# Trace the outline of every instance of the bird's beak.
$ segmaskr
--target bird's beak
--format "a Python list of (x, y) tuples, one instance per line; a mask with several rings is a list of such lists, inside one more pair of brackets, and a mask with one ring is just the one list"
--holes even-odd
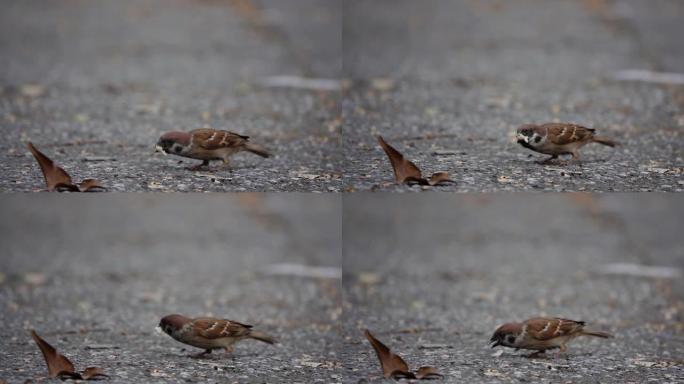
[(155, 152), (160, 152), (164, 154), (165, 155), (167, 155), (167, 153), (158, 143), (155, 147)]
[(491, 348), (494, 348), (500, 345), (501, 345), (499, 341), (500, 340), (495, 340), (497, 341), (493, 341), (493, 345), (492, 343)]
[(161, 327), (160, 326), (156, 326), (158, 327), (155, 327), (155, 331), (160, 334), (163, 333), (164, 333)]

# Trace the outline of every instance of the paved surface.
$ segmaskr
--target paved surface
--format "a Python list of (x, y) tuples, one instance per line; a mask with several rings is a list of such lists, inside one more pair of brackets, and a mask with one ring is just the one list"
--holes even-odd
[[(380, 134), (429, 173), (446, 170), (452, 173), (458, 184), (438, 190), (476, 191), (528, 190), (533, 191), (683, 191), (684, 85), (615, 81), (615, 72), (630, 69), (684, 73), (684, 49), (682, 45), (684, 4), (677, 0), (640, 1), (627, 0), (546, 1), (543, 5), (533, 0), (497, 1), (447, 1), (350, 0), (344, 2), (343, 33), (344, 75), (356, 85), (346, 93), (343, 108), (344, 118), (345, 190), (421, 190), (394, 186), (391, 168), (374, 137)], [(595, 144), (583, 148), (584, 166), (538, 165), (535, 161), (546, 157), (527, 150), (512, 141), (511, 133), (522, 123), (540, 123), (552, 121), (572, 122), (588, 126), (624, 144), (615, 150)]]
[[(341, 279), (271, 275), (268, 268), (283, 263), (339, 269), (341, 264), (340, 219), (340, 196), (273, 195), (209, 196), (78, 196), (5, 196), (1, 201), (0, 231), (3, 247), (0, 269), (0, 378), (15, 384), (47, 375), (42, 355), (28, 334), (33, 327), (47, 340), (82, 368), (93, 364), (104, 368), (114, 383), (263, 382), (332, 383), (341, 379), (339, 324), (341, 309)], [(281, 339), (278, 347), (250, 341), (239, 344), (232, 359), (217, 353), (203, 360), (187, 357), (198, 352), (154, 331), (162, 315), (173, 313), (222, 316), (251, 324)]]
[[(436, 365), (449, 382), (487, 383), (502, 382), (561, 383), (671, 383), (684, 381), (684, 280), (603, 274), (603, 267), (617, 262), (666, 267), (665, 272), (684, 271), (684, 251), (680, 237), (684, 206), (679, 196), (629, 195), (580, 196), (562, 195), (459, 196), (450, 195), (384, 196), (352, 194), (344, 196), (343, 277), (344, 365), (355, 380), (378, 381), (381, 372), (373, 350), (361, 333), (366, 327), (413, 366)], [(528, 359), (508, 348), (498, 357), (487, 342), (498, 325), (510, 321), (521, 320), (538, 315), (561, 316), (584, 320), (596, 328), (616, 334), (611, 340), (576, 339), (565, 356), (545, 359)]]
[[(0, 160), (3, 164), (0, 180), (1, 191), (33, 191), (42, 188), (41, 173), (25, 147), (29, 139), (77, 178), (98, 177), (113, 191), (336, 191), (341, 189), (341, 163), (338, 92), (266, 87), (261, 85), (267, 77), (284, 75), (317, 78), (338, 78), (341, 68), (341, 13), (338, 1), (225, 0), (73, 1), (3, 0), (0, 27), (0, 123), (4, 136), (0, 146)], [(154, 154), (154, 145), (163, 131), (188, 130), (207, 125), (243, 133), (275, 152), (275, 157), (267, 160), (246, 153), (235, 156), (232, 173), (220, 170), (193, 173), (184, 169), (198, 161)]]

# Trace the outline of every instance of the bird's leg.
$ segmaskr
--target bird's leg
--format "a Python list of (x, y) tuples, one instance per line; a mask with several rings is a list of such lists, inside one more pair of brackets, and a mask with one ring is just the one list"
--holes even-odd
[(571, 153), (572, 157), (570, 161), (570, 163), (577, 164), (581, 164), (580, 159), (579, 153), (576, 151), (575, 151)]
[(235, 349), (236, 348), (232, 345), (224, 347), (225, 351), (227, 356), (232, 358), (233, 357), (233, 353)]
[(209, 160), (203, 160), (203, 162), (202, 163), (188, 168), (189, 170), (196, 171), (208, 166), (209, 166)]
[(558, 158), (558, 155), (552, 155), (552, 156), (544, 160), (539, 162), (539, 164), (547, 164), (554, 160)]
[(224, 169), (231, 170), (230, 165), (230, 158), (228, 157), (224, 158), (223, 157), (223, 161), (222, 168)]

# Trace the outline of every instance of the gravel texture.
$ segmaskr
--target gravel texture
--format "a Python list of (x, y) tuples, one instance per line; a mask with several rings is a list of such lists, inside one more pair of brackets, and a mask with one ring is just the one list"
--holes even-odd
[[(684, 51), (679, 43), (684, 6), (678, 0), (658, 0), (652, 5), (636, 0), (547, 2), (541, 8), (535, 0), (497, 1), (310, 1), (119, 1), (115, 2), (55, 1), (48, 4), (33, 0), (6, 2), (0, 25), (0, 122), (6, 135), (0, 153), (5, 169), (0, 176), (3, 191), (40, 191), (40, 174), (24, 144), (30, 139), (78, 178), (98, 177), (113, 191), (293, 191), (422, 190), (393, 185), (390, 168), (374, 137), (380, 134), (428, 172), (447, 170), (458, 183), (434, 189), (464, 192), (507, 191), (683, 191), (684, 86), (676, 84), (615, 80), (618, 71), (632, 69), (684, 73)], [(277, 156), (266, 160), (245, 153), (237, 156), (230, 171), (216, 167), (199, 173), (186, 170), (197, 161), (152, 153), (158, 135), (168, 130), (186, 130), (206, 125), (238, 131), (273, 150)], [(615, 149), (594, 145), (584, 148), (582, 165), (536, 164), (542, 157), (511, 142), (513, 129), (526, 122), (571, 121), (591, 127), (623, 144)], [(270, 77), (285, 75), (343, 81), (344, 92), (263, 85)]]
[[(78, 179), (99, 178), (110, 192), (360, 192), (340, 194), (3, 194), (0, 206), (0, 383), (48, 382), (43, 358), (28, 333), (33, 329), (81, 368), (100, 365), (115, 383), (384, 383), (376, 356), (362, 332), (367, 328), (415, 368), (434, 365), (449, 383), (684, 383), (684, 290), (683, 201), (680, 194), (480, 194), (499, 191), (684, 192), (684, 84), (675, 81), (684, 74), (684, 2), (677, 0), (597, 0), (551, 1), (525, 0), (51, 0), (6, 0), (0, 13), (0, 142), (0, 192), (38, 192), (44, 189), (41, 171), (25, 145), (30, 141)], [(511, 349), (490, 349), (487, 341), (498, 324), (540, 315), (573, 318), (614, 334), (615, 339), (577, 339), (566, 353), (531, 359)], [(255, 342), (240, 343), (231, 357), (218, 352), (200, 359), (189, 356), (198, 352), (154, 331), (161, 317), (171, 313), (225, 317), (250, 324), (280, 339), (277, 347)], [(276, 154), (268, 160), (244, 153), (234, 157), (231, 169), (187, 170), (198, 161), (154, 153), (154, 144), (163, 132), (208, 126), (240, 132)], [(536, 163), (546, 157), (520, 147), (512, 138), (517, 125), (553, 121), (570, 122), (592, 127), (622, 144), (614, 149), (594, 144), (582, 148), (582, 164)], [(375, 139), (380, 135), (429, 174), (447, 170), (456, 183), (437, 187), (396, 185), (388, 160)], [(648, 81), (618, 79), (622, 70), (651, 70)], [(365, 191), (396, 192), (450, 191), (470, 194), (372, 194)], [(672, 73), (667, 82), (655, 82), (652, 73)]]
[[(413, 369), (426, 365), (436, 366), (450, 383), (672, 383), (684, 381), (684, 249), (680, 238), (684, 205), (679, 195), (516, 195), (498, 196), (422, 195), (418, 196), (353, 194), (344, 196), (343, 309), (343, 363), (354, 382), (381, 382), (381, 372), (374, 352), (362, 333), (366, 327), (408, 362)], [(547, 358), (529, 359), (511, 349), (490, 349), (488, 341), (497, 326), (505, 322), (518, 321), (539, 315), (558, 316), (585, 321), (594, 328), (611, 332), (616, 338), (606, 340), (587, 338), (574, 340), (566, 354), (547, 353)], [(660, 277), (612, 275), (601, 272), (614, 262), (663, 267)], [(678, 277), (665, 277), (676, 272)]]
[[(0, 160), (4, 165), (0, 178), (0, 191), (35, 191), (43, 188), (40, 172), (25, 145), (30, 140), (77, 178), (98, 177), (113, 191), (337, 191), (341, 190), (341, 161), (338, 92), (262, 86), (270, 76), (294, 76), (318, 78), (337, 78), (341, 69), (341, 14), (338, 2), (307, 0), (297, 1), (123, 0), (98, 2), (57, 0), (48, 2), (15, 0), (3, 2), (0, 24), (0, 123), (5, 136), (0, 145)], [(245, 134), (274, 152), (276, 156), (265, 160), (250, 154), (239, 154), (233, 159), (231, 172), (217, 166), (201, 173), (184, 169), (200, 162), (154, 153), (154, 145), (163, 131), (188, 130), (208, 125)]]
[[(684, 85), (614, 80), (617, 71), (632, 69), (684, 73), (684, 46), (678, 43), (684, 30), (680, 21), (684, 4), (677, 0), (646, 2), (635, 0), (595, 1), (511, 1), (351, 1), (344, 2), (343, 33), (344, 74), (355, 85), (345, 93), (343, 102), (344, 182), (346, 190), (421, 191), (419, 187), (394, 186), (391, 168), (374, 136), (381, 135), (426, 172), (449, 171), (458, 183), (434, 189), (464, 192), (522, 191), (684, 191)], [(514, 130), (523, 123), (570, 122), (598, 129), (598, 133), (615, 138), (623, 145), (614, 149), (594, 144), (582, 149), (582, 166), (557, 163), (544, 166), (534, 162), (547, 157), (524, 149), (512, 140)]]
[[(93, 365), (103, 367), (113, 383), (270, 382), (332, 383), (341, 380), (339, 321), (341, 310), (341, 278), (320, 278), (270, 274), (270, 268), (283, 263), (341, 269), (340, 219), (340, 196), (268, 195), (246, 194), (238, 196), (105, 196), (7, 196), (1, 200), (0, 232), (3, 251), (0, 268), (0, 378), (14, 384), (46, 376), (47, 371), (41, 353), (28, 334), (32, 328), (82, 369)], [(275, 346), (249, 341), (238, 344), (232, 358), (218, 351), (203, 360), (188, 357), (202, 351), (188, 347), (154, 331), (162, 316), (172, 313), (221, 316), (244, 322), (277, 337), (281, 343)]]

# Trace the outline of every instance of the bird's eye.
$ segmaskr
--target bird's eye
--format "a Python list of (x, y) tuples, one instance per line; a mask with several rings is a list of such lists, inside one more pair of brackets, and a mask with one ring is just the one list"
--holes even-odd
[(512, 343), (511, 344), (515, 342), (515, 337), (511, 335), (510, 334), (507, 338), (508, 343)]
[(176, 153), (180, 153), (182, 150), (183, 149), (179, 146), (175, 146), (174, 149)]
[(541, 137), (540, 136), (536, 136), (534, 140), (536, 142), (534, 143), (539, 143), (541, 141)]

